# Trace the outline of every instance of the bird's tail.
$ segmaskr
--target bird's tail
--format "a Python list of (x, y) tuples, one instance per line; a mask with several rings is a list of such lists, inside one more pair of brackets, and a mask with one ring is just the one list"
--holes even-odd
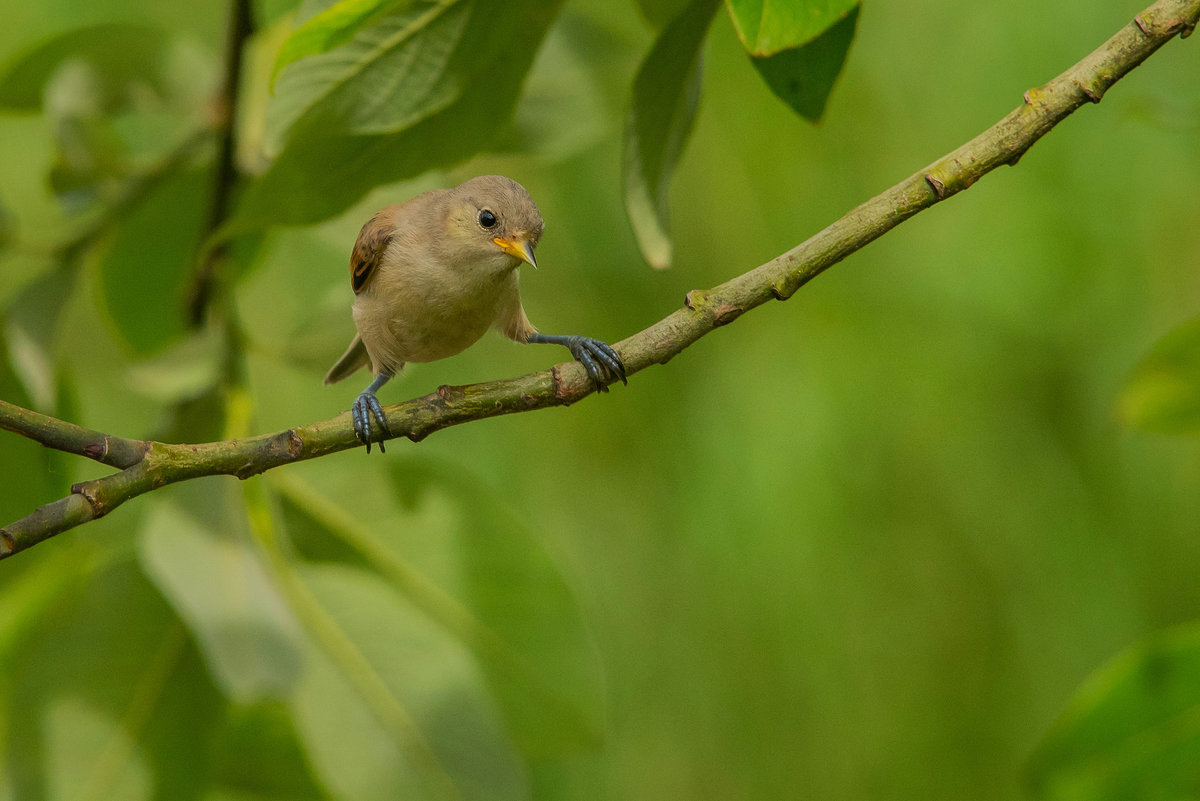
[(324, 384), (329, 385), (345, 379), (361, 368), (369, 366), (370, 360), (361, 338), (356, 334), (348, 348), (331, 368), (324, 379)]

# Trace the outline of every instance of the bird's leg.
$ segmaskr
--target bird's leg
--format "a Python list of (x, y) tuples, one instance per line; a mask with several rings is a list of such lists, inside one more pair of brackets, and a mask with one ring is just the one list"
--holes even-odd
[(620, 357), (613, 348), (603, 341), (591, 337), (579, 336), (549, 335), (538, 333), (531, 333), (526, 341), (532, 343), (558, 344), (567, 347), (575, 359), (582, 363), (587, 373), (599, 391), (607, 391), (607, 385), (618, 379), (627, 384), (626, 372)]
[[(359, 394), (351, 409), (353, 424), (356, 436), (366, 447), (368, 454), (371, 448), (372, 429), (370, 415), (374, 413), (384, 437), (391, 436), (382, 408), (375, 394), (394, 374), (389, 371), (383, 371), (375, 376), (370, 385)], [(386, 452), (382, 438), (379, 442), (380, 452)]]

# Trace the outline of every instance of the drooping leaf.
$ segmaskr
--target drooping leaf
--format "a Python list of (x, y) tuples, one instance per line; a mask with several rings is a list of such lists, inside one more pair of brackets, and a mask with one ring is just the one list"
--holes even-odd
[(173, 41), (160, 29), (152, 26), (127, 23), (105, 23), (72, 30), (49, 39), (21, 55), (0, 71), (0, 108), (15, 111), (35, 111), (42, 106), (44, 86), (61, 64), (70, 59), (80, 59), (91, 65), (99, 81), (92, 102), (109, 108), (121, 102), (130, 83), (147, 83), (161, 90), (162, 67)]
[(809, 121), (817, 122), (823, 113), (834, 83), (843, 66), (854, 35), (859, 9), (854, 6), (847, 15), (807, 43), (796, 48), (783, 50), (769, 56), (750, 56), (752, 63), (776, 96)]
[(242, 703), (255, 702), (264, 697), (281, 697), (288, 692), (301, 673), (301, 649), (297, 627), (254, 551), (235, 491), (227, 484), (207, 484), (188, 489), (191, 514), (170, 501), (157, 501), (143, 524), (138, 552), (146, 571), (192, 630), (211, 672), (229, 698)]
[(302, 58), (326, 52), (352, 38), (364, 21), (385, 7), (400, 7), (407, 0), (340, 0), (306, 20), (291, 33), (279, 49), (272, 72), (273, 80), (284, 67)]
[(439, 585), (408, 563), (380, 536), (370, 531), (310, 486), (278, 475), (273, 482), (281, 491), (290, 540), (307, 558), (368, 568), (398, 591), (407, 605), (471, 651), (482, 668), (510, 732), (526, 755), (559, 756), (595, 746), (601, 737), (600, 671), (577, 604), (559, 570), (501, 503), (446, 466), (406, 460), (393, 471), (396, 490), (416, 514), (427, 503), (458, 512), (437, 527), (422, 527), (422, 541), (440, 555), (435, 561), (452, 565), (453, 586)]
[(523, 80), (542, 39), (561, 6), (562, 0), (522, 0), (506, 3), (501, 14), (493, 4), (446, 0), (440, 3), (419, 3), (375, 15), (349, 42), (330, 52), (304, 58), (283, 69), (266, 123), (283, 149), (264, 175), (248, 189), (224, 235), (271, 225), (312, 223), (342, 210), (374, 186), (396, 181), (463, 160), (492, 146), (492, 141), (509, 120)]
[(295, 692), (291, 707), (300, 737), (314, 769), (324, 785), (340, 797), (362, 801), (459, 797), (467, 801), (515, 801), (529, 797), (521, 760), (506, 733), (468, 651), (416, 611), (404, 605), (387, 585), (369, 573), (342, 567), (326, 566), (305, 568), (300, 574), (317, 608), (310, 615), (322, 647), (310, 650), (305, 675)]
[(1195, 318), (1172, 331), (1154, 344), (1135, 369), (1120, 398), (1119, 405), (1121, 415), (1128, 424), (1151, 432), (1200, 436), (1200, 318)]
[(858, 0), (730, 0), (724, 0), (736, 30), (747, 52), (753, 56), (769, 56), (783, 50), (799, 47), (809, 42), (842, 19), (858, 4)]
[(1195, 798), (1200, 791), (1200, 648), (1200, 626), (1194, 624), (1153, 635), (1115, 658), (1087, 681), (1032, 758), (1029, 771), (1036, 798), (1048, 800), (1087, 799), (1091, 801), (1132, 801), (1168, 798)]
[(600, 672), (578, 605), (563, 576), (542, 548), (500, 499), (489, 493), (467, 472), (436, 462), (410, 460), (393, 464), (392, 476), (398, 493), (406, 493), (417, 503), (431, 495), (445, 494), (464, 517), (445, 547), (458, 556), (461, 587), (454, 592), (480, 623), (479, 635), (470, 639), (514, 734), (526, 753), (539, 756), (560, 755), (598, 746), (601, 736)]
[(101, 248), (99, 273), (105, 309), (120, 336), (137, 354), (148, 354), (168, 343), (186, 330), (185, 295), (206, 214), (209, 182), (206, 172), (194, 169), (165, 179), (128, 211)]
[(635, 78), (631, 108), (625, 134), (624, 189), (626, 209), (643, 256), (656, 269), (670, 267), (672, 251), (668, 228), (670, 178), (692, 127), (699, 101), (702, 45), (719, 0), (695, 0), (664, 29), (639, 69)]

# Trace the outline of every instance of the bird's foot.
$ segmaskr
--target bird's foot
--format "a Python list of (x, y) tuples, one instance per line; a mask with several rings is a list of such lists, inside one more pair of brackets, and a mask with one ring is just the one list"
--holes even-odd
[(601, 340), (584, 336), (567, 336), (564, 343), (576, 360), (582, 363), (589, 377), (599, 391), (607, 392), (609, 384), (619, 379), (623, 384), (627, 384), (626, 372), (621, 358), (611, 346)]
[(384, 439), (391, 436), (381, 405), (373, 391), (365, 390), (355, 399), (351, 410), (353, 425), (356, 436), (366, 447), (367, 453), (370, 453), (372, 440), (372, 426), (370, 417), (373, 414), (377, 420), (383, 436), (378, 441), (380, 451), (385, 453)]

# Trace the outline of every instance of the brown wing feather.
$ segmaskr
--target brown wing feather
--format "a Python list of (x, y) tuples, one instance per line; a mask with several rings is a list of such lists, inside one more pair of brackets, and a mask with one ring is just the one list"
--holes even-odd
[(352, 251), (349, 263), (353, 290), (358, 294), (375, 272), (382, 259), (395, 230), (395, 225), (392, 215), (397, 207), (390, 207), (375, 214), (361, 229)]

